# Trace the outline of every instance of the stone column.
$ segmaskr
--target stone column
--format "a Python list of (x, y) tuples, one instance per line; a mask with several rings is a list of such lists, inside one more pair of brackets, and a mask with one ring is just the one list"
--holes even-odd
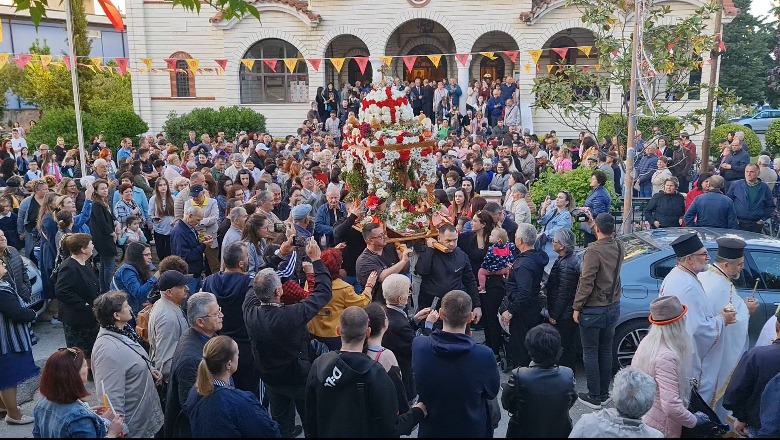
[(469, 84), (469, 72), (470, 66), (473, 56), (470, 55), (467, 60), (465, 66), (461, 66), (457, 59), (455, 61), (458, 71), (458, 77), (457, 81), (459, 86), (461, 87), (462, 93), (459, 103), (459, 109), (461, 114), (464, 115), (466, 114), (466, 108), (467, 92)]

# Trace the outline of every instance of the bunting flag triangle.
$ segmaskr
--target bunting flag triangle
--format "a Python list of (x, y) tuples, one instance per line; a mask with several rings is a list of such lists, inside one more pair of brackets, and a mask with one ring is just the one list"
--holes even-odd
[(592, 46), (579, 46), (578, 49), (584, 53), (587, 57), (589, 57), (592, 50)]
[(427, 55), (427, 58), (433, 63), (436, 68), (438, 68), (441, 60), (442, 55)]
[(171, 58), (165, 58), (164, 61), (165, 61), (167, 65), (167, 69), (171, 69), (174, 70), (176, 69), (177, 59)]
[(141, 58), (141, 60), (146, 66), (149, 71), (153, 70), (152, 69), (152, 66), (153, 60), (150, 58)]
[(594, 68), (596, 71), (600, 71), (601, 67), (601, 65), (600, 64), (596, 64), (595, 63)]
[(129, 60), (128, 58), (115, 58), (115, 60), (117, 64), (117, 73), (121, 76), (125, 76), (123, 75), (127, 73), (127, 67)]
[(722, 36), (719, 32), (719, 34), (717, 34), (717, 39), (719, 43), (718, 46), (720, 52), (726, 52), (726, 48), (725, 43), (722, 38)]
[(547, 67), (547, 72), (550, 73), (555, 66), (553, 65), (549, 65), (545, 66)]
[(102, 64), (103, 58), (101, 57), (90, 57), (90, 60), (94, 66), (101, 66)]
[(383, 63), (385, 65), (389, 67), (391, 65), (393, 58), (392, 56), (380, 56), (379, 58)]
[(10, 56), (8, 53), (0, 53), (0, 69), (2, 69), (7, 63)]
[(461, 65), (461, 67), (466, 67), (466, 64), (468, 61), (470, 54), (455, 54), (455, 56), (457, 60)]
[(280, 60), (276, 59), (264, 59), (263, 61), (266, 66), (273, 72), (275, 73), (276, 72), (276, 68), (277, 62)]
[(531, 69), (531, 65), (529, 64), (525, 64), (524, 67), (525, 72), (528, 73), (529, 73)]
[(528, 51), (534, 63), (534, 64), (538, 64), (538, 62), (541, 56), (543, 51), (541, 50), (530, 50)]
[(481, 55), (490, 59), (490, 60), (494, 60), (496, 59), (496, 55), (495, 57), (494, 52), (479, 52), (480, 54)]
[(345, 58), (341, 57), (343, 58), (329, 58), (329, 59), (334, 67), (337, 71), (339, 74), (341, 70), (345, 61)]
[(363, 73), (364, 75), (366, 67), (369, 61), (368, 57), (353, 57), (354, 60), (357, 64), (362, 75)]
[(217, 63), (222, 71), (226, 70), (227, 65), (228, 61), (227, 59), (215, 59), (214, 61)]
[(49, 66), (54, 56), (50, 55), (40, 55), (40, 60), (41, 64), (44, 68), (48, 70), (48, 66)]
[(294, 72), (297, 66), (298, 59), (296, 58), (285, 58), (283, 61), (289, 72), (292, 73)]
[(19, 68), (23, 70), (27, 64), (28, 64), (32, 57), (32, 55), (28, 54), (19, 54), (15, 60), (15, 61), (19, 67)]
[(252, 70), (255, 63), (255, 60), (253, 59), (241, 59), (241, 63), (249, 70), (251, 71)]
[(561, 57), (559, 58), (565, 59), (568, 52), (568, 48), (552, 48), (551, 50), (555, 53)]
[(618, 51), (619, 50), (615, 49), (611, 52), (612, 57), (617, 57), (618, 55)]
[(513, 51), (505, 51), (503, 52), (513, 63), (516, 62), (517, 57), (519, 53), (519, 51), (515, 51), (517, 50)]
[(417, 56), (415, 55), (408, 55), (402, 57), (404, 63), (408, 71), (412, 71), (417, 58)]
[(307, 61), (311, 66), (314, 70), (318, 72), (320, 67), (321, 63), (322, 60), (318, 58), (315, 58), (311, 59), (307, 59)]
[(667, 46), (668, 51), (671, 53), (675, 47), (677, 45), (674, 43), (669, 43)]
[(116, 7), (112, 4), (110, 0), (97, 0), (109, 20), (117, 31), (122, 32), (124, 31), (124, 26), (121, 14)]
[(191, 59), (186, 59), (186, 62), (188, 67), (191, 72), (196, 73), (198, 69), (199, 65), (199, 59), (195, 59), (189, 58)]
[(589, 66), (583, 66), (582, 68), (583, 72), (587, 73), (589, 70)]
[(70, 71), (71, 69), (71, 61), (69, 56), (62, 56), (62, 59), (64, 64), (66, 68), (66, 70)]

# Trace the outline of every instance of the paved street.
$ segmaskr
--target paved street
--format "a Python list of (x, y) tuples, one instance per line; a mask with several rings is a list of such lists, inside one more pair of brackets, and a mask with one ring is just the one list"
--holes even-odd
[[(37, 364), (42, 368), (49, 354), (64, 346), (65, 342), (62, 327), (53, 327), (47, 322), (39, 322), (34, 325), (34, 330), (40, 340), (34, 348), (34, 356)], [(22, 411), (26, 414), (32, 414), (35, 403), (41, 396), (37, 393), (38, 379), (33, 379), (19, 387), (19, 400)], [(32, 425), (22, 426), (9, 426), (0, 420), (0, 438), (32, 438)], [(593, 411), (579, 403), (575, 403), (570, 412), (572, 418), (575, 423), (583, 413)], [(499, 426), (495, 433), (495, 437), (504, 438), (509, 418), (508, 414), (502, 410), (502, 418)], [(581, 367), (577, 370), (577, 391), (586, 391), (584, 374)], [(88, 392), (94, 393), (95, 388), (93, 383), (87, 383)], [(475, 336), (480, 342), (483, 338), (482, 332), (475, 332)], [(94, 395), (90, 397), (90, 403), (99, 404)], [(506, 382), (508, 375), (502, 373), (502, 383)], [(417, 436), (415, 431), (412, 436)]]

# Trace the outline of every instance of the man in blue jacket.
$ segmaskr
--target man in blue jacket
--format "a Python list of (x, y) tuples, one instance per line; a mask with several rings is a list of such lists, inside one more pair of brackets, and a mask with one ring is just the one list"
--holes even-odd
[(446, 88), (452, 101), (453, 107), (457, 108), (459, 105), (460, 96), (462, 95), (462, 90), (460, 86), (456, 82), (456, 78), (449, 78), (449, 82)]
[(737, 219), (734, 207), (734, 202), (722, 193), (724, 182), (723, 176), (713, 176), (708, 179), (710, 189), (703, 194), (695, 198), (693, 202), (684, 215), (684, 221), (685, 225), (695, 227), (709, 227), (735, 229), (737, 228)]
[(487, 106), (487, 114), (489, 125), (492, 127), (496, 126), (499, 119), (501, 119), (503, 114), (505, 102), (506, 101), (501, 99), (499, 90), (494, 90), (492, 97), (488, 99)]
[(198, 292), (200, 285), (200, 277), (204, 270), (204, 255), (205, 247), (210, 245), (217, 237), (204, 236), (201, 240), (195, 228), (203, 218), (203, 210), (195, 206), (190, 206), (184, 209), (184, 215), (182, 220), (177, 222), (171, 233), (171, 248), (172, 254), (181, 256), (188, 263), (189, 273), (193, 275), (193, 283), (189, 286), (191, 292)]
[(320, 244), (323, 236), (327, 239), (323, 248), (329, 248), (336, 245), (333, 232), (336, 224), (347, 216), (346, 205), (340, 201), (340, 190), (336, 187), (332, 187), (325, 192), (326, 202), (317, 209), (314, 226), (314, 237)]
[(734, 201), (734, 209), (736, 213), (738, 228), (742, 230), (760, 233), (763, 228), (764, 222), (770, 218), (775, 210), (775, 206), (771, 192), (767, 184), (761, 181), (758, 177), (759, 170), (757, 165), (750, 164), (745, 167), (744, 175), (744, 179), (733, 182), (729, 188), (727, 196)]
[(750, 163), (750, 155), (743, 146), (745, 145), (742, 142), (735, 138), (731, 145), (731, 154), (725, 157), (719, 167), (720, 173), (725, 178), (725, 189), (728, 191), (732, 183), (743, 178), (746, 166)]
[(500, 377), (492, 350), (476, 342), (464, 332), (473, 318), (471, 297), (465, 291), (453, 290), (444, 295), (439, 312), (444, 328), (435, 331), (429, 336), (419, 336), (412, 342), (412, 368), (418, 388), (419, 401), (424, 402), (428, 412), (427, 417), (419, 423), (419, 437), (443, 437), (488, 438), (493, 436), (493, 427), (488, 401), (495, 399), (500, 387)]

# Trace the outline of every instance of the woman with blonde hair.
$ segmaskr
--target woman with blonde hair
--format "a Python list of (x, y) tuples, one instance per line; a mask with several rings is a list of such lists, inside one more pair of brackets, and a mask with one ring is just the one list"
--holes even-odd
[(643, 416), (642, 421), (649, 426), (659, 430), (668, 438), (677, 438), (681, 436), (682, 427), (693, 428), (710, 420), (702, 413), (692, 413), (687, 409), (691, 392), (690, 376), (692, 372), (692, 359), (695, 354), (692, 336), (686, 331), (685, 322), (686, 306), (681, 304), (675, 295), (657, 297), (650, 305), (650, 331), (640, 343), (634, 356), (631, 365), (654, 378), (658, 386), (652, 408)]
[(562, 174), (567, 171), (572, 169), (572, 163), (570, 154), (568, 149), (565, 145), (559, 149), (558, 156), (554, 162), (554, 168), (556, 173)]
[(181, 167), (181, 160), (178, 154), (174, 153), (170, 153), (167, 157), (166, 161), (166, 165), (164, 170), (163, 175), (169, 182), (176, 182), (178, 178), (181, 178), (183, 170)]
[(202, 359), (199, 363), (195, 386), (189, 393), (187, 400), (183, 406), (183, 411), (188, 415), (192, 434), (196, 438), (209, 438), (220, 437), (243, 438), (247, 437), (276, 438), (281, 437), (278, 424), (273, 420), (254, 394), (233, 388), (232, 374), (238, 369), (239, 352), (237, 343), (227, 336), (218, 336), (209, 340), (204, 346)]

